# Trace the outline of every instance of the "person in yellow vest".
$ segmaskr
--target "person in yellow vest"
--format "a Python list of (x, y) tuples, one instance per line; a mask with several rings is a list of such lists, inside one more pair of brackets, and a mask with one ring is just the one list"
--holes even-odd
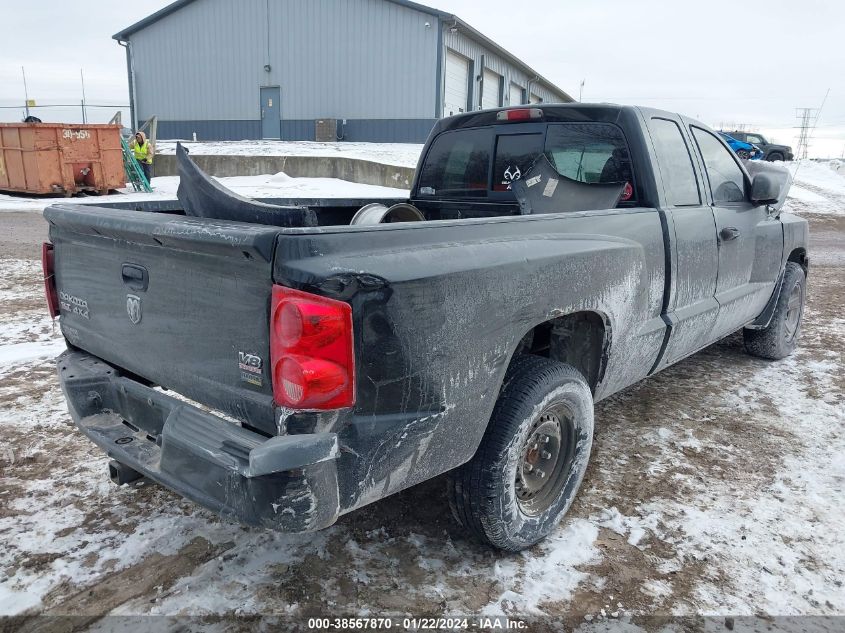
[(152, 176), (152, 164), (154, 152), (154, 148), (146, 138), (144, 133), (139, 131), (135, 135), (130, 145), (134, 152), (134, 156), (140, 165), (145, 176), (149, 183)]

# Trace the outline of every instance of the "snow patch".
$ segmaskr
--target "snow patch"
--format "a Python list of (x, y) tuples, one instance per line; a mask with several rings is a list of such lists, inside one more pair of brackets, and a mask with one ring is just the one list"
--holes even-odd
[(5, 365), (24, 362), (40, 358), (51, 357), (55, 357), (64, 351), (67, 347), (63, 339), (43, 342), (22, 343), (0, 346), (0, 365)]
[[(181, 141), (191, 155), (258, 156), (302, 156), (343, 157), (364, 160), (405, 167), (415, 167), (422, 150), (423, 144), (346, 142), (331, 143), (299, 141), (243, 140), (245, 141), (207, 141), (191, 142)], [(157, 154), (175, 154), (177, 140), (159, 140), (156, 146)]]

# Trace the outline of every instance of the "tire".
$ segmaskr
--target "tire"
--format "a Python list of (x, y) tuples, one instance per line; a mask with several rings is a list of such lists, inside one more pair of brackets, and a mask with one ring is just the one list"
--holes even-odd
[(569, 509), (586, 471), (593, 439), (593, 401), (590, 389), (583, 375), (571, 366), (536, 356), (522, 355), (515, 358), (506, 374), (503, 388), (482, 441), (473, 459), (449, 474), (448, 485), (450, 505), (457, 522), (487, 544), (508, 551), (519, 551), (537, 543), (552, 532)]
[(777, 152), (773, 152), (765, 159), (770, 162), (783, 161), (784, 159), (783, 155), (781, 153)]
[(794, 262), (787, 262), (780, 293), (772, 319), (766, 328), (757, 330), (746, 329), (743, 331), (746, 350), (751, 354), (758, 357), (773, 360), (782, 359), (792, 354), (799, 338), (806, 294), (806, 276), (801, 266)]
[(740, 159), (747, 160), (750, 158), (749, 152), (746, 150), (739, 150), (738, 149), (737, 154)]

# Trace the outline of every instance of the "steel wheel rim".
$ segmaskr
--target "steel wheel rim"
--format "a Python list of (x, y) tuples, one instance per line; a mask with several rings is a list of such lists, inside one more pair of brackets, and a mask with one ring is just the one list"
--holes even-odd
[(574, 456), (574, 425), (572, 413), (566, 405), (558, 404), (545, 410), (532, 425), (520, 450), (515, 477), (515, 487), (517, 503), (524, 514), (534, 516), (541, 514), (556, 499), (568, 476)]
[(801, 300), (801, 289), (800, 285), (796, 285), (791, 292), (788, 299), (786, 316), (785, 321), (785, 339), (790, 340), (796, 335), (800, 320), (802, 303)]

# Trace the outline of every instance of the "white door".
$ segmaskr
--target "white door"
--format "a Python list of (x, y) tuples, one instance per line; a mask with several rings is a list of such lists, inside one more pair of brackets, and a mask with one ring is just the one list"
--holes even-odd
[(531, 93), (529, 99), (529, 103), (533, 104), (537, 104), (542, 103), (542, 98), (537, 95), (533, 93)]
[(444, 108), (443, 116), (449, 116), (467, 111), (469, 79), (469, 69), (470, 63), (468, 59), (448, 49), (446, 55), (445, 75)]
[(509, 90), (509, 105), (514, 106), (522, 104), (523, 94), (523, 88), (515, 84), (511, 83)]
[(497, 108), (501, 106), (501, 76), (494, 72), (485, 68), (483, 72), (483, 89), (481, 107), (485, 109)]

